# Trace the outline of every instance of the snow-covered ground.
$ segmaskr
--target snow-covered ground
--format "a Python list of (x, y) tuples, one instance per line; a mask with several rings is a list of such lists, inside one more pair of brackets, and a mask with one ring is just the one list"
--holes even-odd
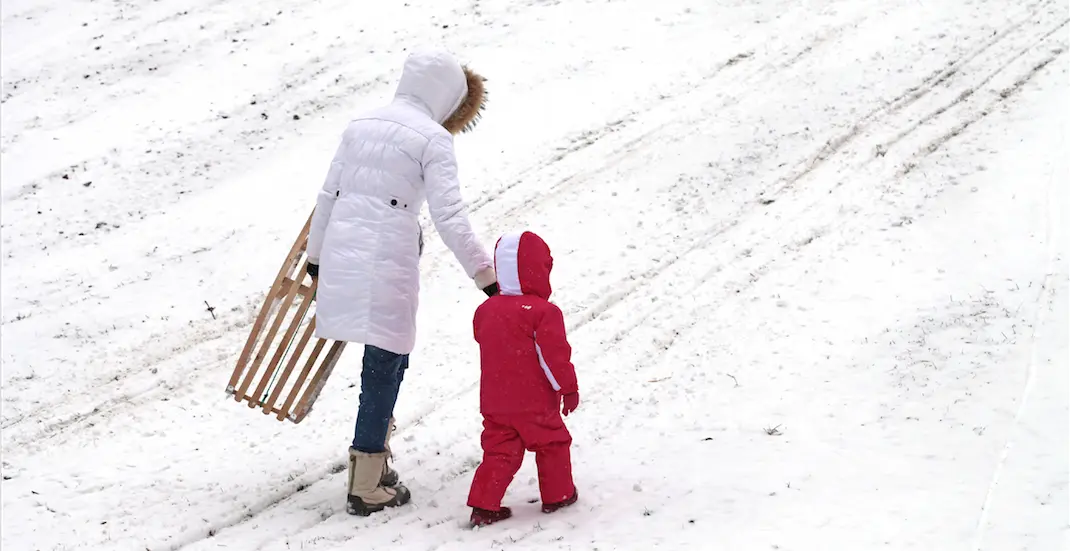
[[(4, 550), (101, 549), (391, 549), (1060, 550), (1070, 539), (1068, 368), (1068, 6), (1064, 1), (599, 0), (581, 1), (411, 0), (380, 6), (336, 0), (131, 0), (120, 2), (5, 0), (2, 7), (2, 541)], [(347, 350), (312, 413), (301, 425), (279, 422), (226, 398), (224, 388), (264, 293), (307, 215), (348, 116), (389, 99), (406, 49), (428, 42), (443, 44), (489, 78), (490, 107), (476, 131), (456, 140), (472, 221), (488, 246), (504, 231), (527, 226), (545, 237), (555, 253), (555, 301), (565, 310), (581, 384), (582, 408), (569, 418), (581, 502), (549, 517), (538, 512), (534, 465), (530, 456), (506, 498), (517, 517), (484, 530), (465, 531), (467, 486), (480, 457), (477, 352), (468, 321), (481, 297), (432, 231), (424, 257), (419, 340), (398, 406), (397, 465), (415, 497), (410, 505), (362, 519), (344, 513), (344, 461), (357, 401), (360, 347)]]

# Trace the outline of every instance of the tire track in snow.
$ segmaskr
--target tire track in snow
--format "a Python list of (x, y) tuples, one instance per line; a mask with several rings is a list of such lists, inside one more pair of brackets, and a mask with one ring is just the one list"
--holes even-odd
[[(10, 419), (6, 418), (2, 427), (10, 436), (5, 436), (4, 447), (37, 448), (53, 444), (52, 440), (63, 437), (67, 431), (84, 428), (99, 418), (117, 417), (128, 408), (135, 408), (147, 403), (159, 401), (161, 395), (166, 395), (168, 400), (182, 401), (186, 393), (196, 391), (188, 377), (177, 378), (172, 374), (166, 373), (158, 375), (158, 367), (132, 367), (117, 374), (93, 380), (83, 394), (93, 396), (98, 393), (108, 395), (105, 399), (75, 406), (71, 412), (69, 402), (45, 404)], [(208, 333), (194, 331), (195, 337), (178, 340), (181, 344), (170, 349), (145, 366), (159, 366), (178, 362), (184, 355), (195, 352), (197, 348), (212, 345), (223, 347), (221, 341), (233, 337), (234, 331), (248, 327), (251, 323), (236, 321)], [(29, 420), (36, 424), (25, 431), (12, 434), (11, 429), (17, 429)], [(215, 365), (206, 365), (192, 368), (193, 373), (203, 370), (211, 370)], [(135, 383), (137, 388), (128, 388)], [(157, 342), (150, 338), (149, 343)]]
[[(968, 86), (957, 96), (951, 101), (938, 107), (922, 117), (892, 138), (877, 146), (885, 152), (894, 145), (923, 125), (939, 116), (948, 110), (968, 99), (996, 76), (1003, 72), (1008, 66), (1019, 58), (1033, 50), (1036, 46), (1066, 25), (1068, 21), (1064, 20), (1051, 30), (1047, 32), (1042, 32), (1041, 36), (1028, 45), (1011, 56), (1008, 60), (997, 67), (978, 83)], [(971, 60), (978, 56), (971, 56)], [(957, 72), (961, 72), (961, 65)], [(1015, 26), (1016, 30), (1021, 26)]]
[[(1018, 93), (1020, 89), (1048, 65), (1053, 62), (1067, 50), (1065, 44), (1057, 48), (1048, 56), (1034, 66), (1011, 86), (1000, 91), (997, 98), (989, 103), (978, 112), (957, 124), (950, 130), (925, 146), (914, 154), (909, 161), (905, 162), (896, 174), (897, 177), (901, 177), (913, 171), (917, 166), (917, 160), (932, 154), (939, 150), (949, 141), (956, 137), (971, 126), (989, 115), (1002, 104)], [(1066, 25), (1065, 21), (1060, 28)]]
[[(773, 263), (783, 263), (790, 264), (794, 257), (784, 257), (781, 253), (792, 249), (797, 253), (798, 247), (786, 247), (781, 251), (767, 256), (770, 260), (753, 271), (761, 273), (768, 270)], [(650, 325), (649, 317), (660, 309), (656, 308), (651, 312), (644, 315), (642, 319), (633, 324), (614, 338), (614, 344), (622, 342), (627, 334), (640, 327)], [(677, 316), (677, 319), (688, 319), (693, 320), (711, 303), (718, 303), (719, 300), (703, 300), (692, 307), (688, 314)], [(1015, 90), (1019, 88), (1038, 71), (1051, 62), (1052, 58), (1048, 58), (1037, 67), (1029, 72), (1027, 76), (1020, 78), (1016, 81)], [(695, 285), (695, 289), (705, 286), (708, 282), (710, 273), (720, 271), (720, 267), (715, 267)], [(681, 328), (677, 325), (671, 325), (663, 330), (662, 334), (672, 334), (679, 337)], [(813, 238), (809, 238), (799, 243), (804, 246), (812, 242)], [(656, 338), (644, 348), (649, 349), (655, 344)], [(819, 236), (829, 230), (825, 229), (817, 232), (814, 236)], [(1006, 99), (1008, 95), (1001, 94), (1000, 102)], [(746, 287), (754, 283), (757, 279), (751, 279)], [(664, 304), (660, 308), (666, 308), (669, 306)], [(670, 336), (669, 343), (674, 339)], [(665, 327), (659, 323), (658, 327)], [(693, 328), (693, 322), (689, 328)]]
[[(1004, 73), (1011, 64), (1034, 51), (1039, 45), (1053, 34), (1066, 26), (1070, 20), (1064, 20), (1053, 29), (1042, 36), (1025, 48), (1017, 52), (1008, 60), (986, 76), (983, 80), (975, 85), (969, 85), (952, 101), (935, 109), (901, 132), (891, 140), (878, 147), (885, 152), (924, 125), (928, 124), (952, 108), (963, 105), (983, 86), (987, 84), (994, 78)], [(996, 107), (1018, 91), (1024, 83), (1065, 51), (1066, 45), (1062, 44), (1052, 50), (1051, 54), (1034, 66), (1030, 72), (1016, 81), (1014, 85), (999, 92), (998, 97), (976, 113), (968, 116), (965, 120), (954, 126), (950, 131), (931, 142), (913, 155), (913, 159), (928, 155), (936, 151), (945, 143), (979, 120), (989, 115)], [(897, 176), (905, 175), (915, 168), (916, 163), (908, 162), (900, 170)]]
[[(882, 119), (896, 114), (919, 101), (935, 89), (956, 75), (969, 63), (1001, 42), (1035, 16), (1041, 7), (1037, 7), (1022, 18), (1006, 26), (972, 51), (950, 63), (946, 69), (936, 71), (920, 83), (899, 94), (890, 101), (869, 111), (842, 133), (830, 138), (807, 159), (787, 174), (781, 177), (778, 182), (771, 187), (771, 191), (779, 193), (782, 189), (793, 185), (861, 136), (864, 130)], [(1042, 6), (1054, 4), (1050, 1), (1039, 5)]]
[(1054, 0), (1046, 0), (1023, 8), (1028, 12), (1025, 16), (993, 33), (991, 38), (974, 50), (950, 63), (946, 69), (939, 71), (916, 87), (911, 89), (909, 93), (896, 99), (888, 109), (891, 115), (913, 104), (933, 90), (937, 86), (942, 84), (952, 77), (960, 72), (962, 68), (997, 44), (1001, 42), (1011, 33), (1017, 30), (1039, 12), (1041, 7), (1055, 5)]
[[(155, 401), (163, 391), (174, 395), (175, 391), (188, 385), (189, 381), (185, 378), (174, 380), (167, 371), (157, 376), (156, 367), (174, 361), (198, 347), (216, 343), (221, 340), (236, 337), (235, 332), (251, 325), (259, 304), (251, 299), (243, 309), (235, 308), (220, 314), (219, 323), (205, 329), (202, 325), (185, 324), (177, 331), (150, 334), (144, 341), (120, 350), (95, 351), (88, 361), (92, 361), (99, 355), (106, 363), (116, 363), (111, 357), (121, 355), (125, 358), (118, 363), (129, 365), (112, 372), (106, 372), (82, 385), (80, 396), (96, 398), (89, 403), (74, 406), (75, 412), (67, 411), (72, 405), (68, 398), (59, 403), (49, 402), (20, 411), (16, 416), (5, 416), (2, 427), (5, 431), (5, 446), (19, 446), (60, 437), (66, 429), (82, 425), (98, 416), (116, 413), (127, 407), (135, 407), (143, 402)], [(165, 258), (158, 272), (163, 272), (197, 251), (182, 253)], [(32, 385), (32, 380), (7, 382), (7, 391), (21, 392)], [(149, 280), (154, 272), (122, 280), (116, 288)], [(116, 328), (103, 328), (98, 333), (80, 334), (80, 339), (91, 340), (103, 337)], [(28, 432), (10, 432), (27, 420), (37, 422)], [(132, 383), (136, 383), (137, 389), (124, 388)], [(219, 240), (221, 242), (231, 238), (231, 234)], [(94, 297), (88, 297), (75, 303), (79, 303)], [(129, 328), (125, 326), (116, 330), (122, 331)]]
[[(750, 239), (728, 238), (723, 240), (731, 250), (728, 255), (733, 259), (726, 263), (710, 261), (711, 266), (694, 279), (674, 279), (682, 285), (667, 288), (680, 291), (666, 291), (667, 286), (657, 286), (659, 299), (655, 305), (646, 309), (636, 306), (631, 321), (611, 336), (604, 347), (585, 353), (577, 362), (592, 362), (626, 342), (644, 352), (655, 352), (657, 348), (667, 349), (684, 331), (692, 328), (704, 319), (700, 314), (712, 304), (720, 304), (751, 288), (776, 264), (791, 264), (800, 256), (801, 250), (823, 234), (825, 230), (814, 231), (808, 238), (783, 245), (776, 244), (776, 239), (781, 228), (777, 227), (764, 235), (749, 235)], [(712, 226), (701, 233), (685, 251), (674, 255), (666, 265), (637, 279), (630, 291), (654, 285), (658, 276), (681, 260), (694, 262), (695, 258), (710, 259), (717, 257), (708, 250), (720, 243), (714, 240), (726, 236), (743, 223), (752, 221), (755, 208), (753, 203), (732, 217), (730, 222)], [(651, 338), (647, 345), (641, 346), (629, 338), (635, 330), (658, 326), (658, 336)], [(678, 323), (652, 323), (652, 318), (668, 311), (675, 311), (674, 319), (690, 320), (687, 328)], [(723, 275), (725, 279), (720, 287), (725, 291), (720, 294), (709, 292), (711, 282), (717, 275)], [(641, 305), (647, 302), (629, 292), (614, 298), (613, 305), (632, 299)], [(813, 204), (794, 214), (784, 226), (803, 218)], [(709, 298), (698, 301), (687, 301), (702, 288)], [(732, 284), (733, 277), (742, 273), (750, 274), (740, 283)], [(688, 303), (684, 314), (679, 311), (682, 303)]]

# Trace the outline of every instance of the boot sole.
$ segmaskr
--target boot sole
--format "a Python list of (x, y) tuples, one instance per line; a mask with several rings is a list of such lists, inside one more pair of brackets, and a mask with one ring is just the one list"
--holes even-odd
[(477, 528), (490, 525), (507, 520), (512, 518), (512, 510), (508, 507), (503, 506), (495, 516), (494, 512), (489, 512), (488, 516), (484, 516), (477, 520), (478, 513), (474, 512), (473, 513), (469, 520), (468, 528)]
[(368, 516), (372, 514), (383, 510), (388, 507), (397, 507), (407, 504), (411, 498), (410, 492), (405, 487), (398, 487), (396, 496), (392, 499), (386, 502), (379, 504), (366, 504), (360, 497), (349, 495), (347, 501), (347, 513), (351, 515), (362, 516)]
[(549, 504), (544, 504), (541, 509), (543, 514), (550, 514), (564, 508), (574, 505), (578, 500), (578, 490), (574, 490), (573, 495), (569, 498), (562, 502)]

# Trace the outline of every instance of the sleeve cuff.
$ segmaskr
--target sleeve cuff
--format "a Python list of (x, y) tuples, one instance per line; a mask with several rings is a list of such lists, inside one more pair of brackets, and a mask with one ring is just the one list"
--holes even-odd
[(475, 275), (474, 280), (477, 287), (481, 290), (495, 283), (496, 283), (496, 275), (492, 267), (488, 267), (478, 271)]

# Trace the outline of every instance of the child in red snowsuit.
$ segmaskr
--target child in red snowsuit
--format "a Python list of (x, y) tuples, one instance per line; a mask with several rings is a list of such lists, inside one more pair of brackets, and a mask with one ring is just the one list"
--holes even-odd
[(546, 243), (536, 234), (525, 231), (506, 234), (496, 243), (494, 256), (499, 292), (477, 308), (473, 322), (475, 339), (480, 345), (481, 374), (480, 407), (484, 418), (481, 442), (484, 453), (483, 461), (475, 473), (467, 503), (472, 508), (471, 525), (484, 525), (511, 517), (511, 509), (500, 505), (506, 490), (523, 461), (525, 450), (535, 452), (543, 512), (549, 513), (576, 502), (578, 495), (572, 479), (570, 453), (571, 437), (560, 414), (567, 415), (579, 406), (578, 386), (561, 309), (548, 301), (551, 293), (549, 278), (553, 259)]

